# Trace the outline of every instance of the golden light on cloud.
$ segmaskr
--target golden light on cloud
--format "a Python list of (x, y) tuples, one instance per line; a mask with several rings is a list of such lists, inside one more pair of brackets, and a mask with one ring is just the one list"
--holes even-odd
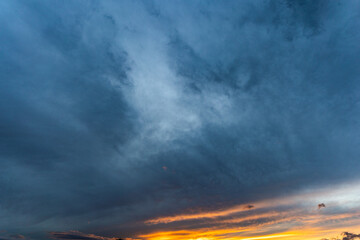
[(146, 223), (151, 224), (168, 223), (178, 221), (207, 218), (215, 218), (241, 212), (249, 211), (252, 209), (247, 208), (247, 205), (242, 205), (238, 206), (235, 206), (235, 207), (220, 211), (215, 211), (202, 213), (188, 214), (174, 216), (158, 218), (156, 219), (151, 219), (147, 221), (146, 222)]
[[(271, 234), (267, 234), (262, 232), (255, 228), (251, 229), (250, 228), (242, 230), (240, 229), (218, 229), (216, 230), (204, 229), (189, 231), (182, 230), (176, 231), (169, 231), (159, 232), (148, 234), (138, 236), (139, 238), (147, 240), (253, 240), (270, 239), (279, 240), (283, 239), (290, 240), (319, 240), (324, 238), (324, 236), (329, 238), (337, 236), (345, 230), (342, 227), (329, 229), (305, 227), (300, 230), (295, 231), (285, 231)], [(355, 227), (350, 227), (351, 231), (356, 232), (360, 232), (360, 227)]]
[(233, 240), (244, 240), (267, 239), (278, 239), (286, 237), (293, 236), (294, 233), (270, 234), (271, 235), (255, 236), (251, 237), (247, 236), (231, 236), (231, 235), (245, 232), (244, 230), (238, 229), (199, 229), (201, 230), (187, 231), (182, 230), (178, 231), (159, 232), (145, 235), (138, 236), (144, 239), (153, 240), (173, 240), (177, 239), (198, 240), (205, 240), (203, 239), (212, 240), (222, 239)]
[(244, 231), (240, 229), (226, 229), (210, 230), (203, 229), (196, 231), (179, 231), (159, 232), (151, 234), (138, 236), (143, 239), (152, 240), (181, 240), (179, 239), (188, 240), (218, 240), (222, 239), (231, 240), (248, 240), (275, 239), (273, 240), (280, 239), (289, 239), (294, 237), (299, 236), (299, 233), (293, 232), (285, 232), (281, 233), (260, 235), (253, 236), (245, 235), (241, 236), (236, 236), (236, 234), (243, 234), (250, 230)]
[[(166, 216), (147, 220), (145, 224), (155, 229), (151, 232), (137, 237), (147, 240), (236, 240), (278, 239), (295, 240), (319, 240), (325, 237), (329, 238), (334, 237), (345, 231), (360, 232), (360, 184), (356, 183), (348, 187), (344, 186), (340, 188), (324, 189), (315, 189), (311, 191), (304, 192), (277, 199), (271, 199), (259, 202), (251, 203), (255, 207), (247, 208), (248, 204), (243, 204), (218, 210), (175, 215), (176, 216)], [(326, 200), (326, 207), (319, 209), (318, 203)], [(161, 231), (155, 231), (158, 226)]]
[(275, 239), (287, 237), (295, 235), (293, 234), (276, 234), (278, 235), (262, 236), (257, 237), (245, 238), (240, 238), (243, 240), (251, 240), (266, 239)]

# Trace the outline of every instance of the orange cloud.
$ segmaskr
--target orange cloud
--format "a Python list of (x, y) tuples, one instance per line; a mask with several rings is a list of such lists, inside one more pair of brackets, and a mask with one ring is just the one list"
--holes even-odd
[[(351, 232), (360, 232), (360, 211), (358, 210), (360, 206), (360, 183), (353, 183), (349, 186), (342, 186), (338, 188), (333, 187), (330, 189), (315, 189), (301, 193), (275, 199), (270, 199), (253, 203), (256, 208), (248, 207), (251, 204), (243, 204), (217, 210), (183, 214), (172, 216), (166, 216), (147, 220), (144, 222), (154, 230), (147, 234), (143, 234), (137, 237), (146, 240), (214, 240), (220, 239), (225, 240), (245, 240), (268, 239), (305, 240), (319, 240), (324, 238), (329, 238), (345, 230)], [(324, 201), (327, 207), (318, 212), (318, 203)], [(158, 224), (162, 231), (157, 231)]]

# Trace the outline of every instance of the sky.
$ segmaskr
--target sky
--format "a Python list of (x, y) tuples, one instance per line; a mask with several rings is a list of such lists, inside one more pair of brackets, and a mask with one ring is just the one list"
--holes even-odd
[(302, 240), (339, 239), (348, 240), (360, 237), (360, 146), (360, 1), (354, 0), (225, 0), (176, 0), (66, 1), (2, 0), (0, 4), (0, 240), (28, 239), (33, 240), (64, 239), (105, 240), (131, 239), (146, 240), (246, 240), (269, 239)]

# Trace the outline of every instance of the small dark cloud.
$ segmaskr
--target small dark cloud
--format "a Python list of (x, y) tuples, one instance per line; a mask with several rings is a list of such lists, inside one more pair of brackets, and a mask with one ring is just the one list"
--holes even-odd
[(70, 231), (66, 232), (50, 232), (50, 236), (52, 239), (65, 240), (124, 240), (121, 238), (105, 237), (99, 236), (92, 234), (87, 234), (77, 231)]
[(356, 234), (348, 232), (344, 232), (341, 234), (341, 238), (337, 237), (333, 238), (324, 238), (320, 240), (349, 240), (360, 239), (360, 234)]
[(318, 209), (325, 208), (326, 207), (324, 203), (320, 203), (319, 205), (318, 203)]
[(360, 239), (360, 234), (355, 234), (347, 232), (343, 232), (342, 234), (343, 238), (343, 240), (349, 240), (356, 239)]
[(255, 206), (250, 204), (248, 205), (247, 205), (243, 208), (247, 209), (251, 209), (255, 207)]
[(2, 232), (0, 232), (0, 240), (12, 240), (27, 239), (24, 235), (18, 234), (8, 234), (4, 231)]
[(25, 236), (24, 236), (20, 234), (15, 234), (17, 235), (12, 235), (13, 238), (18, 239), (25, 239)]

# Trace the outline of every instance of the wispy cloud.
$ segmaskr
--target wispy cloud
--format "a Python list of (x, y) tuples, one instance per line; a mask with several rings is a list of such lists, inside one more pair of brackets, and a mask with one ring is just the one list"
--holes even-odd
[[(288, 239), (318, 239), (325, 234), (335, 234), (343, 228), (347, 228), (357, 230), (360, 223), (360, 212), (358, 211), (359, 203), (357, 201), (360, 190), (358, 182), (354, 182), (347, 185), (340, 185), (335, 188), (320, 188), (305, 192), (276, 199), (270, 199), (266, 201), (253, 203), (256, 208), (248, 209), (241, 205), (222, 210), (206, 212), (201, 212), (185, 215), (158, 218), (145, 221), (146, 224), (159, 225), (158, 229), (162, 229), (161, 231), (138, 236), (147, 239), (151, 240), (162, 239), (201, 239), (202, 237), (206, 239), (248, 239), (277, 238), (284, 236)], [(318, 206), (318, 202), (321, 198), (326, 201), (328, 207), (319, 211)], [(175, 230), (178, 229), (191, 229), (191, 231)]]
[(18, 240), (25, 239), (23, 240), (27, 239), (29, 239), (24, 236), (25, 235), (17, 234), (12, 234), (8, 233), (5, 231), (0, 231), (0, 240)]
[(99, 236), (92, 234), (87, 234), (77, 231), (69, 231), (67, 232), (51, 232), (49, 233), (52, 239), (67, 240), (76, 240), (80, 239), (87, 240), (127, 240), (124, 238), (106, 237)]
[(348, 232), (343, 232), (342, 234), (341, 232), (341, 236), (340, 238), (338, 237), (328, 238), (330, 239), (326, 238), (321, 239), (323, 240), (347, 240), (360, 239), (360, 234), (356, 234)]

